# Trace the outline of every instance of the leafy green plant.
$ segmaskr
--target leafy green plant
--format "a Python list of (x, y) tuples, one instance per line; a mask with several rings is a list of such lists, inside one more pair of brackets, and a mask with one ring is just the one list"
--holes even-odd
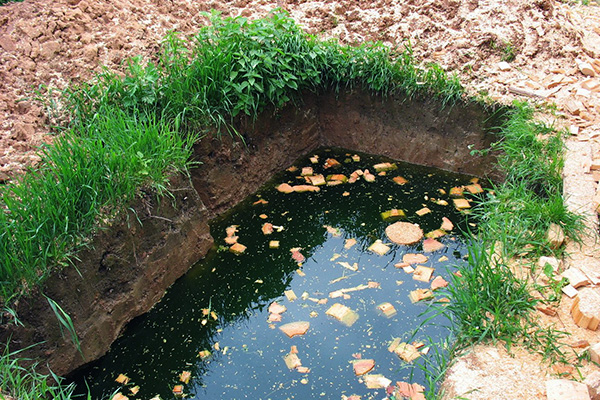
[(50, 298), (44, 295), (48, 302), (59, 323), (61, 333), (64, 338), (64, 329), (68, 332), (71, 340), (83, 358), (85, 358), (82, 353), (79, 338), (77, 334), (72, 320), (68, 314), (64, 311), (60, 305)]

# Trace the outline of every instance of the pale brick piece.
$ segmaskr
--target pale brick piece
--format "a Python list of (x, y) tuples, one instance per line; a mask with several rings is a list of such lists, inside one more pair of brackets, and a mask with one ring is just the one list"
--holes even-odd
[(591, 400), (589, 395), (587, 386), (585, 384), (565, 379), (555, 379), (546, 381), (546, 390), (547, 400)]
[(600, 400), (600, 371), (594, 371), (586, 377), (583, 383), (587, 385), (589, 393), (591, 400)]
[(600, 342), (598, 342), (591, 346), (589, 350), (590, 356), (591, 361), (600, 364)]
[(572, 267), (562, 273), (561, 276), (567, 279), (572, 286), (576, 288), (582, 287), (590, 284), (590, 282), (586, 276), (582, 271), (577, 268)]
[(592, 330), (597, 330), (600, 323), (600, 291), (592, 288), (586, 288), (581, 290), (580, 290), (571, 308), (571, 314), (575, 322), (578, 326)]

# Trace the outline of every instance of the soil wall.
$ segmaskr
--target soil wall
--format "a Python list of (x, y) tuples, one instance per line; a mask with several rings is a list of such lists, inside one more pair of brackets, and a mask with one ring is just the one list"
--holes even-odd
[(485, 129), (487, 114), (476, 105), (460, 105), (445, 108), (431, 100), (403, 101), (399, 98), (383, 98), (358, 90), (342, 94), (306, 95), (301, 106), (291, 105), (281, 110), (266, 112), (253, 122), (245, 119), (238, 120), (236, 128), (246, 143), (225, 136), (219, 139), (207, 137), (195, 146), (195, 157), (203, 163), (192, 171), (191, 182), (185, 177), (180, 176), (173, 179), (174, 200), (164, 199), (159, 203), (151, 196), (144, 197), (134, 208), (136, 215), (131, 212), (93, 238), (91, 247), (78, 255), (77, 269), (67, 268), (51, 277), (46, 286), (45, 294), (57, 302), (72, 318), (81, 343), (84, 360), (69, 340), (62, 337), (59, 325), (45, 298), (39, 293), (20, 301), (16, 310), (25, 326), (0, 325), (0, 340), (11, 338), (11, 350), (44, 341), (29, 352), (28, 356), (45, 358), (55, 373), (63, 375), (103, 355), (130, 320), (146, 312), (159, 300), (170, 285), (206, 254), (213, 244), (208, 225), (210, 220), (238, 203), (261, 186), (276, 172), (288, 167), (299, 157), (320, 146), (332, 146), (388, 156), (403, 161), (482, 176), (491, 169), (492, 159), (475, 159), (469, 155), (470, 148), (486, 148), (494, 138)]

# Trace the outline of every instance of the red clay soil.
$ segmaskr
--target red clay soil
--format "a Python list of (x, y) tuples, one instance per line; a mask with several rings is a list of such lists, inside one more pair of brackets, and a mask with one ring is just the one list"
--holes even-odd
[[(539, 117), (569, 130), (565, 190), (571, 209), (586, 214), (590, 232), (582, 248), (569, 243), (571, 257), (564, 262), (566, 267), (580, 266), (600, 272), (595, 233), (598, 227), (596, 208), (600, 198), (597, 188), (600, 172), (600, 12), (599, 6), (543, 0), (499, 0), (491, 2), (449, 0), (365, 1), (239, 0), (235, 1), (63, 0), (26, 0), (0, 7), (0, 181), (7, 180), (38, 160), (35, 147), (53, 138), (47, 134), (48, 114), (32, 101), (36, 88), (59, 88), (90, 78), (104, 67), (120, 72), (127, 57), (138, 55), (152, 57), (165, 34), (172, 29), (190, 35), (208, 21), (201, 11), (218, 10), (227, 16), (260, 17), (280, 5), (309, 32), (325, 37), (335, 37), (345, 43), (358, 43), (369, 40), (378, 40), (390, 45), (401, 45), (410, 40), (418, 60), (438, 62), (444, 69), (460, 76), (469, 94), (480, 94), (502, 102), (520, 99), (557, 105), (557, 113)], [(556, 371), (540, 367), (536, 358), (528, 368), (529, 356), (524, 353), (513, 370), (506, 355), (492, 347), (477, 350), (462, 366), (459, 375), (479, 383), (467, 397), (473, 399), (546, 398), (544, 380)], [(566, 300), (561, 307), (556, 325), (576, 335), (598, 342), (598, 335), (573, 326), (567, 307), (571, 300)], [(459, 395), (460, 379), (456, 380), (449, 393)], [(518, 385), (506, 380), (510, 374), (519, 376)], [(500, 62), (513, 54), (514, 62)], [(509, 387), (517, 393), (499, 390)], [(504, 374), (501, 380), (495, 372)]]

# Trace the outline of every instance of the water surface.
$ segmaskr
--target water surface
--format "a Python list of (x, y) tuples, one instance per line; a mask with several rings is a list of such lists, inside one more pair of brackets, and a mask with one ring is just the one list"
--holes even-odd
[[(411, 304), (409, 291), (429, 287), (430, 283), (416, 281), (402, 269), (395, 267), (405, 253), (422, 253), (421, 243), (411, 246), (394, 245), (386, 238), (384, 230), (390, 223), (382, 220), (381, 212), (396, 208), (406, 211), (406, 221), (418, 223), (425, 233), (439, 228), (443, 217), (448, 217), (455, 225), (454, 231), (438, 239), (446, 247), (426, 255), (430, 258), (423, 265), (436, 268), (434, 275), (448, 276), (448, 267), (462, 261), (466, 249), (458, 232), (465, 224), (464, 218), (453, 206), (448, 194), (451, 187), (468, 184), (470, 177), (396, 162), (398, 169), (376, 177), (375, 182), (358, 181), (334, 186), (321, 186), (320, 192), (283, 194), (274, 189), (281, 183), (302, 184), (301, 168), (311, 166), (315, 173), (349, 175), (357, 169), (374, 171), (372, 165), (389, 160), (359, 153), (360, 161), (352, 161), (353, 152), (322, 149), (296, 162), (297, 172), (284, 171), (253, 195), (211, 225), (216, 247), (185, 276), (173, 285), (162, 300), (148, 313), (132, 322), (107, 355), (79, 373), (76, 378), (80, 390), (85, 391), (85, 379), (95, 399), (118, 391), (132, 399), (150, 399), (157, 395), (163, 400), (177, 397), (172, 392), (174, 385), (182, 385), (186, 399), (340, 399), (342, 395), (361, 395), (364, 400), (385, 398), (385, 389), (368, 389), (360, 377), (355, 376), (351, 362), (358, 357), (375, 360), (374, 374), (382, 374), (393, 382), (401, 380), (424, 383), (422, 372), (388, 351), (388, 345), (396, 337), (410, 342), (441, 339), (447, 330), (431, 324), (419, 329), (428, 301)], [(336, 302), (353, 309), (360, 317), (350, 328), (325, 313)], [(248, 247), (242, 255), (231, 254), (225, 242), (226, 227), (238, 225), (238, 242)], [(289, 338), (278, 328), (284, 323), (308, 320), (310, 327), (305, 335)], [(302, 365), (311, 369), (307, 374), (288, 369), (283, 360), (295, 345)], [(287, 307), (280, 322), (269, 323), (268, 307), (274, 301)], [(369, 284), (380, 287), (346, 293), (349, 297), (329, 298), (332, 291)], [(387, 255), (377, 255), (366, 249), (378, 239), (391, 246)], [(376, 308), (383, 302), (390, 302), (398, 312), (387, 319)], [(324, 170), (323, 165), (327, 158), (334, 158), (342, 164), (339, 168)], [(261, 228), (267, 221), (277, 227), (271, 235), (264, 235)], [(300, 264), (292, 256), (292, 248), (297, 248), (306, 259)], [(120, 373), (131, 379), (125, 387), (114, 381)], [(183, 371), (191, 372), (190, 383), (184, 384), (178, 379)], [(391, 179), (397, 176), (403, 176), (409, 182), (400, 186)], [(283, 294), (291, 289), (299, 297), (292, 302)], [(358, 265), (358, 271), (349, 270), (339, 262)], [(432, 211), (422, 216), (415, 213), (425, 206)], [(356, 239), (356, 246), (345, 248), (347, 239)], [(268, 247), (271, 240), (279, 241), (279, 249)], [(209, 358), (198, 356), (201, 351), (211, 351)], [(309, 160), (314, 155), (320, 156), (317, 165)], [(139, 385), (139, 392), (134, 395), (129, 390)], [(267, 204), (252, 204), (262, 198)], [(437, 326), (446, 322), (438, 319)]]

